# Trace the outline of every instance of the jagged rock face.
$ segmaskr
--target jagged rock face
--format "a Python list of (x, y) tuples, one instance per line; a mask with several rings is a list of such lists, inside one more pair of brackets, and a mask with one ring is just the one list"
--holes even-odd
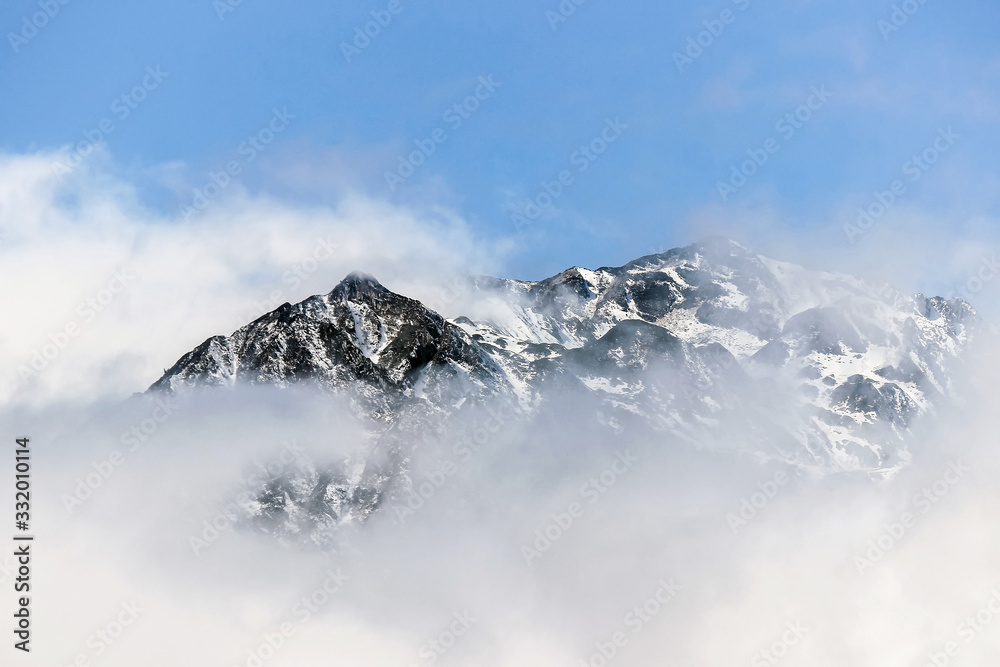
[[(674, 431), (693, 421), (710, 422), (736, 403), (750, 407), (758, 422), (768, 422), (762, 432), (773, 434), (777, 425), (802, 445), (789, 456), (796, 462), (831, 469), (869, 469), (898, 466), (906, 458), (905, 433), (911, 421), (951, 394), (950, 373), (979, 318), (962, 300), (907, 296), (888, 288), (877, 289), (849, 276), (811, 271), (758, 256), (729, 240), (716, 240), (641, 258), (617, 268), (573, 269), (538, 283), (490, 279), (474, 279), (469, 290), (478, 298), (495, 300), (486, 319), (471, 314), (458, 322), (511, 374), (535, 380), (538, 368), (567, 370), (616, 408), (607, 412), (610, 424), (626, 410)], [(622, 368), (643, 369), (659, 356), (658, 368), (671, 370), (610, 384), (607, 379)], [(770, 416), (765, 395), (778, 391), (791, 394), (782, 405), (783, 417)], [(713, 345), (735, 360), (718, 359), (712, 364), (696, 361)], [(681, 392), (663, 391), (671, 379), (689, 389)], [(728, 368), (724, 383), (714, 378), (712, 369)], [(529, 391), (521, 398), (528, 405), (540, 395)], [(756, 383), (758, 390), (744, 391), (744, 382)], [(689, 401), (692, 387), (702, 401)], [(650, 326), (622, 329), (623, 323)]]
[(370, 277), (353, 273), (327, 295), (315, 296), (295, 305), (286, 303), (227, 337), (214, 336), (180, 359), (150, 388), (156, 390), (196, 385), (270, 384), (283, 386), (293, 382), (312, 381), (334, 390), (350, 392), (367, 414), (390, 421), (406, 399), (425, 396), (436, 397), (442, 382), (460, 382), (470, 390), (489, 397), (503, 390), (504, 380), (491, 358), (463, 330), (423, 306), (420, 302), (392, 293)]
[(258, 512), (279, 523), (304, 512), (317, 522), (369, 516), (402, 477), (413, 440), (405, 430), (434, 430), (433, 421), (469, 406), (502, 399), (529, 420), (564, 392), (578, 392), (593, 403), (595, 423), (614, 432), (640, 425), (698, 443), (718, 439), (818, 470), (891, 470), (907, 462), (906, 436), (913, 421), (952, 395), (951, 372), (979, 319), (963, 300), (907, 296), (888, 288), (876, 289), (850, 276), (813, 271), (761, 257), (728, 240), (714, 240), (637, 259), (623, 266), (592, 270), (576, 267), (542, 281), (530, 282), (482, 277), (469, 278), (465, 288), (469, 312), (448, 321), (417, 301), (392, 293), (370, 277), (353, 273), (327, 294), (284, 305), (226, 337), (214, 336), (180, 359), (150, 389), (177, 390), (194, 385), (274, 384), (308, 381), (351, 397), (362, 412), (385, 427), (362, 479), (349, 479), (339, 471), (319, 471), (309, 480), (273, 486)]

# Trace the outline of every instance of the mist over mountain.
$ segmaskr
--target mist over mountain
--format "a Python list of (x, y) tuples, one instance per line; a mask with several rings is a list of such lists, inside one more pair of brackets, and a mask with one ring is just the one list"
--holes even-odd
[(981, 321), (964, 300), (906, 294), (845, 275), (817, 271), (763, 257), (732, 241), (717, 238), (637, 259), (621, 267), (575, 268), (536, 282), (478, 276), (464, 279), (449, 290), (470, 310), (449, 320), (416, 300), (392, 292), (370, 276), (353, 272), (328, 293), (277, 308), (227, 336), (214, 336), (183, 356), (149, 390), (154, 394), (242, 386), (311, 386), (344, 398), (370, 427), (366, 447), (346, 462), (272, 479), (247, 510), (255, 522), (281, 534), (307, 534), (318, 540), (343, 521), (364, 520), (380, 507), (396, 507), (413, 492), (412, 460), (435, 442), (473, 443), (474, 424), (504, 412), (527, 426), (549, 420), (563, 402), (572, 401), (582, 422), (572, 426), (611, 443), (641, 438), (738, 453), (821, 475), (859, 471), (881, 479), (895, 474), (911, 460), (910, 428), (957, 398), (953, 378)]

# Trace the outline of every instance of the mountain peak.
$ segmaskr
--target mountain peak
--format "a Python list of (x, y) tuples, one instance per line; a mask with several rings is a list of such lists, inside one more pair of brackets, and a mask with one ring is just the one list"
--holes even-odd
[[(963, 302), (870, 289), (858, 280), (767, 261), (731, 239), (712, 237), (685, 247), (596, 270), (575, 266), (539, 282), (473, 278), (469, 289), (492, 304), (474, 315), (447, 320), (414, 299), (392, 292), (366, 273), (352, 272), (328, 294), (285, 305), (226, 337), (214, 336), (184, 356), (150, 389), (170, 391), (201, 385), (265, 384), (283, 387), (306, 381), (349, 399), (354, 410), (370, 421), (373, 452), (361, 477), (339, 463), (318, 474), (294, 477), (284, 488), (293, 489), (273, 511), (289, 534), (312, 534), (355, 516), (361, 521), (410, 487), (411, 428), (436, 423), (456, 412), (504, 403), (525, 419), (540, 419), (568, 397), (581, 405), (578, 425), (615, 437), (623, 433), (666, 432), (680, 441), (731, 444), (749, 453), (820, 471), (864, 471), (882, 475), (906, 465), (910, 424), (953, 399), (951, 370), (978, 326), (974, 311)], [(724, 422), (741, 425), (737, 442)]]
[[(935, 402), (949, 400), (949, 369), (977, 328), (974, 310), (957, 300), (884, 294), (853, 279), (763, 260), (741, 244), (724, 237), (710, 237), (685, 247), (596, 270), (573, 266), (555, 276), (535, 282), (471, 278), (470, 290), (491, 302), (489, 310), (448, 321), (416, 300), (390, 291), (370, 275), (356, 271), (347, 275), (329, 294), (286, 306), (227, 337), (214, 337), (182, 358), (153, 386), (172, 389), (195, 384), (287, 384), (309, 379), (333, 390), (355, 392), (373, 418), (392, 423), (403, 408), (445, 413), (490, 397), (505, 396), (530, 413), (554, 398), (553, 387), (574, 386), (601, 405), (599, 418), (614, 428), (637, 419), (688, 438), (699, 423), (710, 431), (718, 410), (747, 410), (748, 422), (782, 430), (782, 437), (805, 445), (790, 446), (788, 460), (840, 469), (867, 469), (905, 461), (906, 428), (915, 414), (930, 412)], [(791, 396), (786, 422), (774, 427), (767, 406), (744, 405), (735, 387), (748, 382), (760, 383), (753, 394)]]
[(331, 292), (331, 296), (335, 295), (339, 296), (342, 295), (348, 298), (354, 298), (362, 294), (374, 293), (379, 294), (390, 292), (379, 281), (372, 276), (359, 271), (351, 271)]

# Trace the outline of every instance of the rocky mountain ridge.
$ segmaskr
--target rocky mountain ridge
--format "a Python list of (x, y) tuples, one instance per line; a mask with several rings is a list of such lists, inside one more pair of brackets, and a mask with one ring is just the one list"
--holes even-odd
[[(365, 502), (346, 502), (335, 520), (353, 512), (364, 518), (384, 501), (392, 480), (403, 479), (412, 439), (398, 437), (406, 425), (420, 429), (472, 406), (501, 401), (527, 420), (543, 413), (555, 397), (574, 394), (591, 404), (594, 423), (610, 436), (637, 429), (666, 433), (688, 443), (713, 442), (825, 472), (855, 470), (887, 474), (908, 462), (907, 437), (911, 423), (952, 399), (952, 373), (979, 320), (965, 301), (903, 294), (887, 287), (875, 288), (851, 276), (815, 271), (759, 256), (733, 241), (717, 239), (635, 259), (622, 267), (573, 268), (538, 282), (471, 276), (463, 286), (468, 313), (448, 320), (416, 300), (393, 293), (371, 277), (355, 272), (328, 293), (279, 307), (227, 336), (213, 336), (177, 361), (149, 390), (178, 392), (194, 386), (313, 383), (327, 391), (345, 395), (387, 435), (376, 446), (392, 454), (354, 480), (342, 480), (335, 494), (342, 498), (360, 494)], [(307, 482), (301, 490), (284, 489), (260, 512), (285, 513), (288, 506), (317, 493)]]

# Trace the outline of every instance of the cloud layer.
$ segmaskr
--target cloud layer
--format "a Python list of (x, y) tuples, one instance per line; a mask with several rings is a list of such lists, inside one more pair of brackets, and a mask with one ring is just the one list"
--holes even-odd
[(31, 156), (0, 156), (0, 280), (10, 287), (2, 291), (0, 309), (21, 316), (4, 328), (0, 342), (0, 364), (6, 371), (0, 382), (0, 401), (78, 400), (107, 395), (124, 396), (147, 387), (174, 360), (212, 334), (226, 334), (283, 303), (328, 291), (352, 269), (371, 273), (391, 289), (433, 301), (446, 277), (462, 272), (490, 272), (497, 267), (490, 249), (475, 240), (462, 219), (445, 209), (408, 210), (347, 193), (336, 206), (301, 206), (247, 193), (237, 185), (194, 217), (164, 216), (143, 206), (129, 178), (115, 175), (101, 155), (61, 177), (52, 168), (66, 153), (42, 153)]
[[(575, 426), (586, 422), (571, 399), (534, 423), (507, 421), (470, 456), (456, 457), (452, 438), (482, 425), (474, 418), (449, 425), (449, 437), (417, 446), (411, 467), (413, 479), (435, 486), (422, 502), (412, 499), (384, 507), (367, 525), (344, 525), (338, 553), (324, 553), (236, 526), (228, 510), (263, 468), (339, 460), (365, 451), (365, 430), (337, 400), (304, 392), (218, 391), (165, 403), (141, 400), (104, 408), (14, 416), (5, 410), (3, 420), (35, 435), (37, 481), (36, 657), (65, 665), (81, 654), (107, 665), (318, 665), (322, 664), (413, 665), (745, 664), (910, 666), (951, 649), (966, 664), (987, 664), (1000, 656), (1000, 583), (995, 570), (1000, 538), (991, 519), (1000, 502), (992, 482), (999, 471), (994, 434), (995, 392), (989, 391), (998, 366), (995, 354), (976, 357), (976, 376), (961, 381), (966, 405), (915, 432), (914, 464), (886, 483), (859, 474), (820, 478), (743, 455), (630, 432), (615, 436)], [(100, 632), (113, 633), (126, 605), (141, 607), (137, 618), (105, 647)], [(457, 469), (440, 476), (444, 459), (459, 461)]]

